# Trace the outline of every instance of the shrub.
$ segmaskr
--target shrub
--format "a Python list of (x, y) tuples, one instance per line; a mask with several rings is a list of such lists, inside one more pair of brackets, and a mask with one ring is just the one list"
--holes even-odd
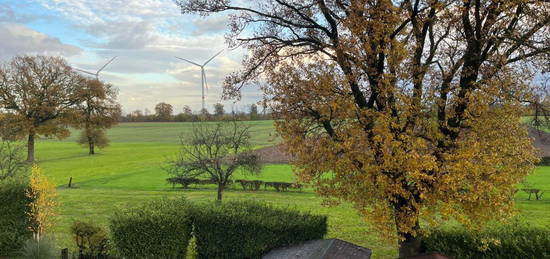
[(493, 227), (483, 231), (471, 231), (461, 228), (433, 230), (429, 236), (424, 237), (423, 243), (424, 247), (427, 252), (440, 252), (448, 256), (456, 258), (550, 258), (550, 231), (545, 229), (538, 228), (522, 225), (515, 226), (505, 226)]
[(172, 184), (173, 189), (174, 188), (176, 184), (181, 184), (184, 189), (187, 189), (190, 184), (195, 184), (199, 182), (200, 180), (195, 178), (177, 177), (170, 177), (172, 178), (167, 178), (166, 181), (171, 184)]
[(77, 246), (79, 250), (79, 257), (105, 257), (107, 254), (109, 242), (107, 235), (104, 229), (93, 223), (84, 222), (80, 221), (75, 221), (71, 228), (71, 232), (73, 235)]
[(302, 188), (300, 184), (296, 184), (283, 182), (266, 182), (265, 185), (266, 187), (269, 186), (273, 187), (278, 192), (282, 191), (286, 191), (290, 188), (295, 188), (297, 189)]
[(185, 258), (186, 253), (192, 229), (192, 224), (190, 210), (190, 204), (182, 199), (175, 200), (161, 199), (163, 200), (153, 201), (137, 207), (115, 212), (114, 216), (110, 220), (110, 227), (111, 235), (114, 247), (123, 257), (130, 258)]
[(536, 164), (539, 166), (550, 166), (550, 158), (549, 156), (546, 156), (542, 157), (540, 161)]
[(19, 254), (20, 258), (27, 259), (46, 259), (57, 258), (59, 255), (54, 243), (52, 239), (46, 238), (41, 238), (40, 240), (30, 239), (25, 241), (24, 245)]
[(99, 148), (101, 149), (109, 146), (109, 140), (105, 134), (105, 131), (100, 129), (92, 129), (90, 130), (82, 130), (82, 131), (78, 139), (77, 138), (77, 143), (84, 147), (88, 147), (90, 143), (89, 144), (90, 140), (91, 140), (94, 146)]
[(10, 178), (0, 181), (0, 256), (14, 256), (21, 248), (26, 240), (30, 239), (32, 237), (32, 233), (29, 229), (31, 223), (29, 215), (29, 204), (33, 201), (25, 195), (29, 185), (28, 180), (22, 177)]
[(235, 182), (240, 183), (244, 191), (245, 190), (258, 191), (260, 188), (263, 183), (264, 185), (264, 182), (259, 180), (246, 180), (238, 179), (240, 180), (235, 180)]
[(57, 194), (55, 185), (47, 178), (39, 167), (36, 165), (32, 167), (28, 190), (25, 195), (33, 201), (29, 204), (29, 213), (31, 220), (30, 228), (34, 235), (35, 239), (39, 239), (42, 234), (46, 233), (53, 228), (55, 216), (56, 216), (56, 208), (58, 205), (56, 198)]
[(310, 240), (323, 238), (327, 231), (327, 218), (323, 216), (312, 215), (287, 209), (274, 208), (270, 206), (254, 202), (228, 202), (223, 204), (217, 203), (204, 205), (194, 211), (194, 230), (196, 241), (198, 258), (259, 258), (264, 254), (275, 248), (298, 243)]

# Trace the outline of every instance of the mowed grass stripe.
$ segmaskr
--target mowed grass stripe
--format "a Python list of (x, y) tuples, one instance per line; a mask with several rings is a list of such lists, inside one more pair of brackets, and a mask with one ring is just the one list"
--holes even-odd
[[(121, 123), (107, 131), (107, 136), (112, 142), (119, 143), (170, 143), (172, 144), (179, 143), (179, 138), (181, 135), (185, 136), (190, 134), (193, 127), (193, 123), (187, 122), (149, 122), (145, 123)], [(280, 140), (276, 137), (275, 130), (273, 126), (273, 121), (252, 121), (242, 122), (250, 126), (251, 140), (254, 145), (262, 147), (272, 145)], [(60, 142), (76, 142), (81, 130), (71, 129), (71, 136), (65, 139)], [(206, 122), (209, 124), (213, 124), (217, 122)]]

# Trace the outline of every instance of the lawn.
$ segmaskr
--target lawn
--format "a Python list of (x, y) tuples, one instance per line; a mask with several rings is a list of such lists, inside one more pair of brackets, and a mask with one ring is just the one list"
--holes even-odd
[[(112, 141), (111, 145), (94, 156), (88, 156), (86, 149), (77, 145), (74, 141), (78, 133), (74, 131), (70, 138), (61, 141), (53, 140), (40, 140), (37, 145), (37, 160), (46, 173), (58, 186), (60, 206), (58, 219), (55, 229), (55, 234), (59, 247), (75, 248), (69, 231), (70, 226), (74, 220), (88, 220), (107, 226), (108, 218), (116, 207), (138, 204), (148, 200), (166, 196), (184, 196), (190, 200), (200, 202), (215, 199), (215, 186), (196, 187), (190, 190), (174, 189), (164, 181), (168, 176), (161, 168), (164, 160), (178, 151), (178, 136), (188, 134), (192, 128), (191, 123), (124, 123), (108, 131), (108, 135)], [(327, 207), (321, 206), (322, 199), (316, 196), (311, 189), (280, 193), (271, 190), (254, 192), (243, 192), (239, 186), (235, 186), (225, 192), (224, 199), (250, 199), (266, 201), (278, 206), (289, 206), (302, 210), (329, 216), (329, 238), (338, 238), (370, 248), (374, 250), (374, 258), (396, 258), (395, 246), (378, 240), (376, 233), (371, 232), (368, 224), (361, 219), (349, 204), (343, 204), (337, 207)], [(521, 212), (521, 217), (533, 224), (550, 227), (550, 197), (540, 201), (526, 201), (527, 194), (519, 192), (516, 199)], [(269, 146), (277, 142), (271, 121), (248, 122), (253, 136), (253, 145), (257, 147)], [(261, 176), (238, 175), (235, 179), (261, 179), (267, 181), (294, 181), (290, 165), (266, 165), (263, 170)], [(535, 188), (550, 190), (550, 167), (541, 167), (528, 179)], [(73, 182), (78, 188), (66, 189), (69, 177), (73, 177)]]
[[(159, 122), (157, 123), (122, 123), (112, 129), (108, 130), (107, 135), (113, 142), (120, 143), (164, 143), (173, 144), (178, 143), (180, 136), (186, 137), (193, 127), (193, 123), (171, 122)], [(246, 123), (250, 128), (252, 142), (257, 146), (270, 146), (277, 140), (274, 127), (272, 121), (247, 121)], [(63, 142), (75, 142), (78, 137), (78, 131), (72, 130), (71, 136), (63, 140)]]

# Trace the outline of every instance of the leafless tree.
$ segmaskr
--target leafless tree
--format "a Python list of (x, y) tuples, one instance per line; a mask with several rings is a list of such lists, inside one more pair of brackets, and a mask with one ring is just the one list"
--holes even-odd
[(28, 164), (25, 159), (24, 154), (24, 146), (17, 144), (17, 143), (2, 139), (0, 142), (0, 181), (17, 175), (23, 172), (28, 169)]
[(249, 127), (241, 123), (234, 121), (227, 121), (225, 122), (210, 123), (202, 122), (194, 124), (192, 135), (187, 138), (183, 136), (180, 138), (182, 147), (180, 151), (174, 159), (168, 161), (165, 170), (173, 175), (181, 177), (198, 177), (205, 176), (209, 178), (218, 185), (217, 192), (217, 200), (221, 201), (223, 192), (232, 177), (237, 170), (241, 170), (253, 174), (259, 174), (261, 170), (261, 165), (259, 161), (259, 157), (252, 151), (250, 141)]

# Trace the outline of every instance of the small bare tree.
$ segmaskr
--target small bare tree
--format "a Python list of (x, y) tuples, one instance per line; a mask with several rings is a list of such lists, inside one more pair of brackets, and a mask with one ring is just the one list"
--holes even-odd
[(168, 173), (180, 177), (194, 177), (207, 176), (218, 186), (217, 191), (217, 200), (221, 201), (223, 192), (235, 172), (239, 169), (251, 174), (259, 174), (261, 170), (261, 166), (258, 156), (252, 152), (250, 141), (249, 127), (241, 123), (234, 121), (228, 122), (207, 123), (203, 122), (194, 124), (192, 134), (188, 139), (184, 136), (180, 137), (182, 147), (175, 159), (167, 161), (168, 165), (164, 168)]
[(7, 178), (15, 176), (27, 170), (28, 168), (28, 164), (24, 155), (24, 146), (7, 140), (0, 139), (0, 181), (7, 179)]

